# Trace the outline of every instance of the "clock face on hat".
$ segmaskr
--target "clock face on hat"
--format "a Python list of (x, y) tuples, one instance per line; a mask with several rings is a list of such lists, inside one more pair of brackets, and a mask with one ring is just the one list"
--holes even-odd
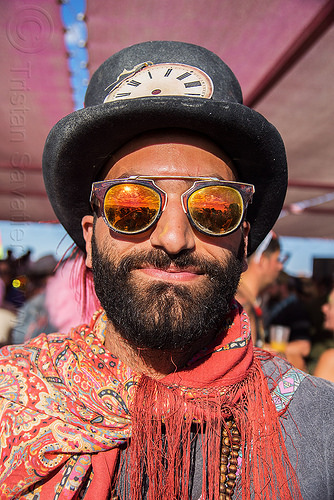
[(107, 96), (103, 102), (111, 102), (119, 100), (143, 97), (168, 96), (181, 96), (209, 98), (213, 95), (213, 84), (211, 78), (203, 71), (195, 67), (183, 64), (173, 63), (159, 63), (161, 64), (146, 65), (137, 71), (129, 72), (129, 76), (121, 81)]

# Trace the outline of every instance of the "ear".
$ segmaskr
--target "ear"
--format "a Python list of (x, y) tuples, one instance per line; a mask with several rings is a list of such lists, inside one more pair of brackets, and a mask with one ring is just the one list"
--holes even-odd
[(88, 268), (92, 268), (92, 259), (91, 242), (93, 234), (93, 227), (94, 217), (90, 215), (87, 215), (82, 218), (81, 226), (82, 224), (83, 236), (84, 237), (86, 244), (86, 265)]
[(244, 272), (247, 270), (248, 266), (247, 256), (248, 244), (248, 237), (250, 229), (250, 225), (249, 222), (245, 221), (244, 221), (242, 225), (242, 236), (244, 240), (244, 254), (242, 264), (242, 272)]

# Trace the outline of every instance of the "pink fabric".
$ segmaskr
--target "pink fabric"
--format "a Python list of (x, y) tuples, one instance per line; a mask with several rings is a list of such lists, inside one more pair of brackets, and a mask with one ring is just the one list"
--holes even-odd
[(1, 306), (2, 305), (5, 293), (5, 285), (2, 279), (0, 277), (0, 308)]
[(225, 2), (218, 0), (196, 2), (196, 6), (188, 0), (160, 0), (158, 6), (155, 0), (124, 0), (120, 2), (88, 2), (87, 9), (88, 46), (90, 66), (92, 72), (111, 54), (129, 45), (149, 40), (179, 40), (202, 45), (216, 53), (229, 65), (239, 79), (246, 101), (247, 96), (268, 73), (274, 69), (276, 63), (299, 36), (325, 4), (327, 0), (305, 2), (304, 0), (276, 0), (267, 2), (256, 0)]
[[(1, 54), (0, 65), (0, 112), (3, 119), (0, 134), (0, 193), (1, 197), (0, 218), (16, 221), (56, 220), (56, 218), (46, 196), (41, 169), (41, 160), (45, 140), (50, 129), (58, 120), (73, 110), (72, 92), (64, 39), (64, 33), (60, 13), (60, 2), (37, 0), (31, 2), (24, 2), (16, 0), (1, 0), (0, 33)], [(13, 244), (18, 243), (13, 239)]]
[(84, 323), (89, 323), (92, 314), (101, 306), (95, 294), (93, 287), (88, 287), (87, 292), (86, 303), (84, 306), (83, 293), (83, 289), (81, 268), (82, 264), (82, 256), (78, 260), (72, 259), (67, 261), (59, 267), (54, 275), (49, 278), (46, 288), (46, 294), (45, 303), (48, 311), (50, 323), (56, 327), (58, 331), (65, 332), (70, 330), (73, 325)]

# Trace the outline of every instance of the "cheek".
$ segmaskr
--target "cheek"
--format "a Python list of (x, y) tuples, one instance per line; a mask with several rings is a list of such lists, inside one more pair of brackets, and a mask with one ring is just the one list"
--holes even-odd
[(230, 253), (236, 254), (238, 251), (243, 237), (241, 229), (239, 229), (231, 234), (226, 236), (218, 237), (210, 237), (196, 231), (196, 250), (202, 250), (206, 249), (209, 253), (214, 254), (222, 254), (222, 251), (226, 250), (232, 252)]
[(334, 308), (327, 307), (329, 308), (323, 309), (324, 315), (324, 322), (325, 328), (330, 330), (334, 331)]
[(95, 244), (98, 251), (100, 253), (103, 255), (107, 255), (113, 251), (113, 240), (110, 235), (110, 231), (109, 229), (100, 217), (96, 222), (94, 230), (94, 234)]
[(327, 314), (333, 324), (334, 324), (334, 307), (333, 307), (329, 310), (328, 314)]
[(267, 267), (269, 267), (268, 271), (271, 272), (272, 275), (276, 275), (279, 272), (280, 268), (280, 262), (275, 258), (276, 259), (272, 259), (269, 264), (271, 264)]
[(105, 255), (111, 254), (112, 255), (121, 256), (132, 251), (136, 248), (143, 250), (151, 249), (149, 240), (151, 232), (147, 232), (142, 234), (126, 237), (126, 236), (115, 232), (108, 228), (108, 227), (100, 217), (96, 223), (95, 230), (95, 238), (98, 249)]
[(247, 267), (247, 261), (244, 244), (240, 250), (240, 246), (243, 238), (242, 232), (238, 230), (231, 235), (219, 238), (205, 237), (205, 235), (200, 235), (196, 238), (195, 253), (199, 256), (220, 262), (222, 264), (226, 262), (232, 256), (233, 256), (242, 262), (242, 272), (246, 271)]

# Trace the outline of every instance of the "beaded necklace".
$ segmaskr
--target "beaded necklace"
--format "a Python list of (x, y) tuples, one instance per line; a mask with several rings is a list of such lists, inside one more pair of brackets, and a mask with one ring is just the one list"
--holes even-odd
[(231, 500), (233, 495), (236, 481), (237, 463), (241, 442), (241, 437), (235, 422), (231, 419), (226, 422), (228, 430), (224, 428), (222, 434), (221, 458), (220, 469), (219, 500)]
[[(226, 424), (228, 429), (224, 428), (222, 434), (220, 469), (219, 500), (230, 500), (232, 499), (236, 481), (236, 474), (238, 466), (237, 463), (240, 448), (241, 440), (240, 434), (236, 424), (232, 419), (226, 421)], [(120, 499), (114, 488), (111, 495), (111, 500), (120, 500)]]

